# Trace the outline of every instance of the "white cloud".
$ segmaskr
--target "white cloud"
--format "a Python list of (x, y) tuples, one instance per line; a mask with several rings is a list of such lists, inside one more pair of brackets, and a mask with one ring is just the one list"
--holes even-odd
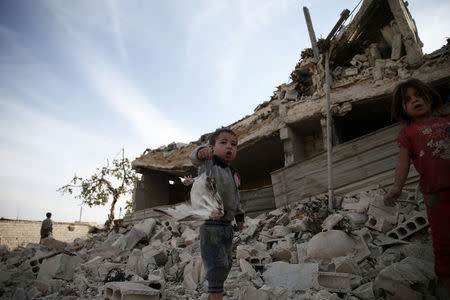
[(176, 126), (176, 123), (170, 120), (170, 118), (163, 115), (152, 106), (151, 101), (145, 94), (141, 92), (120, 72), (99, 59), (91, 60), (87, 60), (86, 70), (89, 79), (93, 86), (101, 96), (107, 105), (111, 107), (118, 113), (125, 117), (141, 138), (141, 144), (154, 148), (175, 141), (188, 142), (193, 140), (192, 136)]

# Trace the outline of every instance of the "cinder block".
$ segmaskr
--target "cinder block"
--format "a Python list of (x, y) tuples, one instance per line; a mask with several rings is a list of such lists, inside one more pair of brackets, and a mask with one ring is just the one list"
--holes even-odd
[(403, 239), (428, 226), (429, 226), (425, 211), (422, 211), (415, 214), (415, 215), (387, 233), (387, 237), (388, 236), (395, 239)]
[(380, 217), (369, 216), (369, 218), (367, 222), (366, 221), (366, 226), (368, 227), (384, 233), (387, 232), (392, 229), (392, 224), (388, 221), (387, 220)]
[(319, 272), (318, 277), (318, 283), (320, 287), (329, 291), (334, 292), (340, 292), (347, 293), (351, 291), (354, 285), (361, 281), (361, 277), (351, 274), (345, 273), (323, 272)]
[(143, 284), (130, 282), (110, 282), (104, 285), (104, 300), (157, 300), (161, 299), (161, 295), (160, 291), (149, 287)]

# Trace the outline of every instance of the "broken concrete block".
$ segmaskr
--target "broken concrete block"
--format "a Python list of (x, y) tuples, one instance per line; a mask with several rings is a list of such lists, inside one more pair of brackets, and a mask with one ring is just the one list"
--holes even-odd
[(367, 210), (370, 203), (370, 198), (365, 196), (359, 196), (359, 200), (358, 200), (354, 198), (344, 198), (341, 205), (342, 209), (347, 210), (349, 210), (358, 213), (365, 213)]
[(384, 68), (380, 66), (375, 66), (372, 71), (372, 74), (375, 81), (380, 80), (384, 79), (383, 78), (384, 70)]
[(92, 259), (80, 265), (82, 271), (83, 270), (87, 276), (95, 278), (99, 275), (98, 269), (101, 264), (103, 263), (104, 259), (104, 258), (100, 256), (97, 256)]
[(286, 226), (289, 222), (289, 218), (288, 213), (284, 213), (284, 214), (280, 216), (276, 222), (277, 226), (278, 225)]
[(386, 233), (386, 235), (394, 239), (403, 239), (428, 226), (429, 226), (425, 211), (422, 211), (415, 214), (410, 218), (396, 227), (392, 230)]
[(394, 300), (406, 300), (404, 299), (411, 300), (420, 300), (424, 299), (424, 295), (421, 294), (401, 284), (398, 284), (397, 287), (395, 294), (389, 299)]
[(353, 260), (348, 257), (339, 257), (331, 259), (333, 264), (334, 264), (335, 268), (335, 272), (340, 273), (346, 273), (358, 275), (360, 273), (358, 265)]
[(313, 300), (337, 300), (341, 299), (338, 295), (334, 293), (330, 293), (329, 291), (321, 289), (318, 293), (311, 297), (307, 297)]
[(288, 289), (297, 290), (306, 290), (312, 288), (318, 288), (318, 283), (317, 278), (319, 265), (316, 263), (296, 264), (296, 265), (283, 262), (274, 262), (268, 266), (267, 271), (264, 272), (263, 275), (265, 283), (273, 287), (283, 287)]
[(375, 300), (375, 295), (373, 289), (373, 282), (368, 282), (351, 291), (351, 293), (360, 299), (367, 300)]
[(259, 228), (259, 225), (257, 224), (252, 224), (250, 225), (243, 230), (241, 234), (244, 234), (250, 236), (248, 237), (253, 237)]
[(156, 225), (156, 220), (151, 218), (146, 219), (135, 225), (133, 227), (128, 233), (118, 238), (112, 245), (112, 247), (117, 248), (122, 250), (126, 249), (129, 250), (134, 248), (137, 243), (143, 239), (148, 239), (153, 231)]
[(143, 280), (135, 281), (131, 280), (130, 282), (144, 285), (154, 289), (160, 291), (160, 300), (164, 300), (166, 295), (165, 294), (165, 286), (166, 288), (165, 280), (160, 276), (158, 276), (150, 274), (147, 280)]
[(198, 285), (202, 283), (203, 282), (205, 278), (205, 274), (201, 257), (195, 257), (185, 266), (183, 274), (183, 287), (190, 290), (196, 290)]
[(396, 292), (398, 283), (408, 286), (413, 284), (417, 286), (422, 285), (425, 289), (428, 285), (430, 280), (436, 277), (434, 270), (434, 264), (431, 262), (411, 257), (408, 257), (399, 262), (391, 265), (381, 270), (375, 280), (375, 285), (393, 294)]
[(51, 237), (49, 237), (41, 240), (41, 244), (46, 246), (50, 249), (54, 250), (57, 252), (63, 251), (66, 248), (67, 244), (67, 243), (57, 240)]
[(329, 290), (327, 291), (340, 292), (347, 293), (351, 291), (354, 285), (361, 281), (361, 277), (351, 274), (346, 273), (324, 272), (318, 272), (318, 283), (320, 287)]
[(250, 251), (243, 245), (238, 245), (236, 251), (236, 258), (239, 259), (248, 259), (250, 256)]
[(261, 289), (257, 289), (253, 287), (245, 287), (241, 293), (240, 294), (238, 300), (268, 300), (273, 299), (271, 294), (269, 291)]
[(355, 246), (353, 255), (353, 259), (358, 263), (359, 263), (371, 255), (371, 252), (364, 238), (360, 236), (358, 236), (353, 238), (355, 242)]
[(350, 212), (346, 212), (345, 215), (350, 222), (353, 227), (357, 227), (364, 224), (367, 220), (367, 215), (362, 213)]
[(165, 249), (161, 248), (155, 248), (151, 246), (147, 246), (142, 249), (142, 251), (144, 264), (147, 266), (149, 264), (155, 264), (160, 267), (165, 265), (167, 263), (168, 259), (167, 252)]
[(277, 225), (273, 227), (272, 231), (272, 235), (277, 238), (279, 238), (284, 237), (290, 233), (290, 232), (289, 228), (284, 226), (278, 225)]
[(272, 255), (275, 259), (276, 260), (281, 261), (285, 261), (289, 262), (292, 256), (292, 254), (290, 250), (290, 242), (286, 241), (280, 241), (273, 247), (272, 251)]
[(325, 231), (328, 230), (330, 230), (343, 219), (343, 215), (335, 213), (328, 216), (324, 221), (321, 226)]
[(352, 67), (344, 69), (343, 75), (347, 77), (349, 76), (353, 76), (358, 74), (358, 68), (356, 67)]
[(136, 274), (142, 277), (147, 274), (147, 264), (144, 263), (144, 259), (142, 251), (139, 249), (133, 249), (133, 250), (129, 257), (127, 261), (126, 268), (126, 269), (129, 273)]
[(185, 244), (187, 246), (191, 244), (196, 240), (199, 238), (199, 233), (197, 230), (193, 230), (189, 228), (186, 228), (181, 236), (184, 238)]
[(18, 287), (15, 291), (13, 296), (11, 300), (25, 300), (27, 299), (26, 294), (24, 289), (20, 287)]
[(377, 217), (371, 216), (370, 215), (366, 223), (367, 228), (368, 227), (384, 233), (387, 232), (392, 229), (393, 226), (392, 223), (391, 223), (385, 219)]
[(91, 249), (87, 252), (89, 256), (88, 260), (92, 260), (94, 258), (99, 256), (106, 259), (109, 258), (114, 258), (118, 256), (123, 250), (122, 250), (118, 248), (114, 248), (111, 246), (101, 245), (101, 246)]
[(48, 294), (50, 290), (50, 286), (49, 285), (46, 281), (36, 280), (33, 282), (33, 286), (37, 288), (41, 293), (43, 295), (44, 295)]
[(71, 256), (64, 254), (60, 254), (44, 260), (40, 267), (40, 269), (37, 278), (38, 280), (42, 280), (54, 278), (68, 280), (72, 280), (75, 269), (82, 261), (81, 257), (75, 256)]
[(355, 247), (355, 241), (348, 235), (344, 232), (339, 230), (331, 230), (326, 232), (321, 232), (312, 237), (307, 246), (307, 253), (308, 257), (315, 259), (330, 259), (334, 257), (345, 256), (349, 253), (352, 252)]
[(308, 230), (308, 221), (305, 217), (305, 219), (300, 219), (302, 220), (297, 219), (293, 222), (292, 222), (287, 226), (289, 229), (291, 231), (295, 233), (300, 233), (305, 231)]
[(250, 278), (254, 278), (257, 277), (257, 274), (255, 270), (249, 262), (248, 262), (244, 259), (240, 259), (239, 262), (240, 268), (243, 273), (247, 273), (250, 277)]
[(296, 245), (297, 249), (297, 253), (298, 261), (297, 263), (304, 263), (307, 259), (308, 258), (307, 253), (307, 248), (308, 242), (304, 242)]
[(297, 91), (294, 89), (290, 90), (287, 90), (284, 98), (286, 100), (297, 100), (298, 95), (298, 91)]
[(142, 300), (146, 299), (150, 300), (152, 299), (156, 300), (160, 299), (160, 291), (141, 284), (129, 282), (107, 282), (104, 287), (104, 300)]

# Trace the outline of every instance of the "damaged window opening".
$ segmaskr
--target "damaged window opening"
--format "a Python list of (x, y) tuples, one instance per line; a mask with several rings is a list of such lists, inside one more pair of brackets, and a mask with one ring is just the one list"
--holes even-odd
[(292, 152), (291, 163), (302, 161), (320, 152), (324, 151), (325, 147), (324, 145), (323, 132), (327, 128), (322, 129), (321, 123), (319, 117), (305, 120), (289, 125), (290, 132), (290, 136), (285, 142), (285, 152)]
[(395, 123), (397, 122), (391, 119), (391, 99), (388, 97), (385, 98), (368, 100), (360, 103), (353, 103), (352, 110), (343, 116), (334, 116), (334, 124), (335, 134), (339, 144), (352, 140), (383, 128)]
[(283, 150), (283, 146), (278, 135), (273, 136), (268, 138), (262, 139), (249, 147), (239, 150), (238, 154), (232, 164), (232, 166), (236, 168), (241, 176), (241, 190), (260, 188), (271, 184), (271, 180), (270, 173), (284, 166)]

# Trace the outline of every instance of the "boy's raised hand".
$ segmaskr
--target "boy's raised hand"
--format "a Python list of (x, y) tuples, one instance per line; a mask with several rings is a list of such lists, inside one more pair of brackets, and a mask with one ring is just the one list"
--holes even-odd
[(197, 152), (197, 155), (198, 159), (203, 160), (211, 160), (213, 156), (213, 152), (211, 148), (210, 147), (206, 147), (201, 149)]

